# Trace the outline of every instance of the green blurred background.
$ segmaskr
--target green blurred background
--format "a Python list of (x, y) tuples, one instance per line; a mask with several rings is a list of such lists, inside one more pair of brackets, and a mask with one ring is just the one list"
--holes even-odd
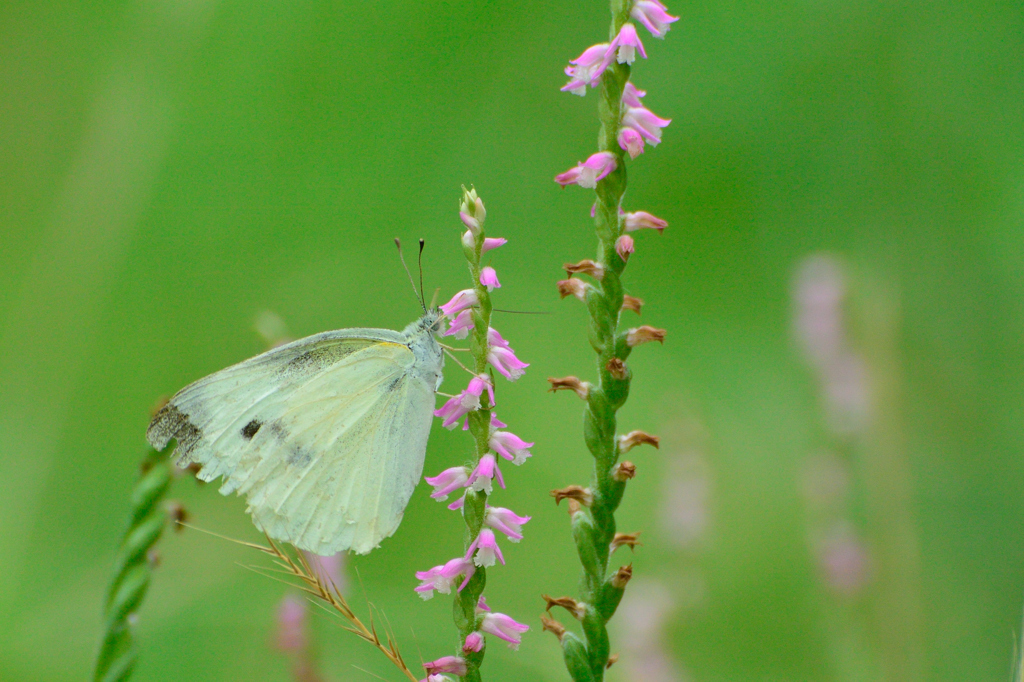
[[(1009, 680), (1024, 588), (1024, 362), (1024, 12), (1019, 2), (883, 1), (677, 2), (669, 8), (682, 17), (663, 43), (643, 35), (650, 59), (633, 70), (652, 111), (673, 119), (662, 144), (631, 163), (627, 210), (646, 209), (671, 222), (664, 235), (640, 234), (626, 277), (629, 292), (646, 300), (642, 321), (670, 330), (666, 344), (635, 351), (633, 392), (619, 423), (662, 435), (662, 447), (630, 453), (639, 468), (619, 515), (621, 531), (643, 530), (643, 544), (632, 556), (636, 577), (615, 623), (616, 681)], [(419, 313), (390, 240), (426, 237), (425, 280), (446, 298), (468, 284), (459, 245), (458, 186), (474, 184), (488, 205), (488, 232), (511, 240), (491, 258), (502, 281), (495, 305), (552, 315), (495, 317), (495, 324), (532, 368), (519, 383), (500, 385), (500, 417), (536, 445), (526, 466), (504, 468), (508, 487), (494, 502), (532, 516), (524, 543), (504, 546), (508, 565), (490, 572), (490, 605), (533, 625), (518, 653), (492, 642), (484, 669), (488, 680), (566, 680), (555, 640), (539, 630), (540, 593), (573, 594), (578, 572), (564, 508), (553, 506), (548, 490), (588, 479), (575, 397), (545, 394), (546, 376), (593, 376), (582, 305), (556, 299), (561, 263), (593, 255), (589, 191), (559, 189), (551, 178), (594, 150), (597, 98), (560, 94), (564, 62), (607, 34), (607, 6), (594, 2), (246, 2), (211, 0), (66, 3), (6, 0), (0, 14), (0, 680), (84, 680), (100, 638), (102, 600), (144, 445), (148, 409), (160, 395), (264, 349), (252, 322), (263, 309), (277, 312), (296, 337), (348, 325), (401, 328)], [(167, 536), (152, 589), (138, 619), (139, 680), (288, 680), (288, 661), (273, 646), (274, 615), (283, 587), (240, 566), (261, 561), (249, 551), (194, 531)], [(353, 602), (371, 601), (387, 615), (412, 663), (454, 652), (449, 598), (416, 599), (412, 572), (443, 562), (462, 546), (457, 520), (420, 487), (396, 536), (349, 566)], [(822, 250), (846, 273), (849, 351), (865, 363), (872, 417), (853, 437), (830, 430), (819, 383), (793, 337), (793, 279), (801, 263)], [(399, 679), (375, 652), (317, 613), (310, 618), (328, 680)], [(235, 537), (258, 539), (241, 502), (182, 478), (173, 488), (199, 526)], [(817, 559), (821, 518), (846, 520), (867, 556), (849, 555), (856, 585), (835, 589)], [(823, 451), (847, 467), (849, 492), (821, 501), (805, 491)], [(427, 474), (462, 461), (466, 437), (435, 427), (427, 455)]]

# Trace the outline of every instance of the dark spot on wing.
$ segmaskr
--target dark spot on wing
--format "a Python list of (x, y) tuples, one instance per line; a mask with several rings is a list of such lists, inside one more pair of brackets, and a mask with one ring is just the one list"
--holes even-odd
[(253, 419), (244, 426), (241, 431), (242, 437), (247, 440), (251, 440), (259, 430), (263, 424), (257, 419)]
[(395, 389), (405, 378), (405, 374), (400, 374), (393, 378), (384, 388), (383, 392), (389, 392)]

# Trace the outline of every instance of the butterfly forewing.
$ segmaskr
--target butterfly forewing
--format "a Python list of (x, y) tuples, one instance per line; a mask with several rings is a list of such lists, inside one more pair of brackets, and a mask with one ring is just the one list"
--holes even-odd
[(246, 493), (254, 522), (272, 537), (322, 555), (348, 548), (364, 554), (394, 532), (421, 472), (431, 418), (434, 386), (423, 378), (422, 365), (401, 334), (388, 330), (346, 330), (316, 335), (273, 350), (202, 379), (180, 391), (155, 418), (147, 434), (154, 447), (163, 448), (171, 438), (177, 439), (178, 465), (199, 464), (201, 480), (224, 477), (221, 493)]

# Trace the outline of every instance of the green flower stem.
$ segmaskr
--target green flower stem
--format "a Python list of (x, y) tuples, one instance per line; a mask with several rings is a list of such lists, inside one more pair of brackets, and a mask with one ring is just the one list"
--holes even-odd
[[(613, 153), (616, 158), (616, 169), (599, 182), (596, 189), (595, 229), (598, 240), (597, 259), (604, 267), (604, 274), (596, 286), (588, 291), (586, 303), (590, 318), (588, 336), (597, 356), (597, 384), (591, 387), (584, 412), (584, 440), (595, 460), (592, 485), (593, 503), (573, 515), (572, 532), (582, 565), (581, 600), (586, 609), (582, 621), (585, 643), (574, 637), (562, 638), (563, 653), (571, 676), (577, 682), (601, 682), (610, 656), (607, 622), (614, 614), (623, 593), (623, 585), (615, 586), (608, 571), (611, 544), (616, 532), (615, 512), (625, 492), (625, 482), (614, 479), (612, 473), (619, 457), (616, 435), (616, 414), (628, 398), (631, 376), (628, 368), (620, 379), (611, 372), (609, 363), (616, 359), (626, 361), (631, 350), (626, 341), (626, 333), (617, 331), (624, 293), (620, 278), (626, 263), (615, 250), (616, 241), (624, 232), (619, 210), (627, 184), (626, 156), (618, 143), (623, 90), (630, 77), (630, 66), (614, 62), (602, 75), (599, 103), (599, 151)], [(611, 38), (615, 37), (628, 20), (630, 4), (627, 0), (611, 0)]]
[(143, 463), (141, 476), (131, 495), (131, 518), (115, 561), (114, 577), (109, 588), (104, 610), (105, 631), (96, 662), (93, 678), (94, 682), (119, 682), (130, 677), (139, 653), (132, 637), (129, 618), (139, 608), (148, 588), (152, 570), (149, 563), (149, 552), (162, 535), (169, 515), (161, 504), (171, 481), (170, 464), (160, 452), (150, 449)]
[[(474, 358), (477, 375), (488, 374), (488, 336), (492, 307), (488, 289), (481, 284), (481, 262), (485, 234), (483, 229), (484, 215), (477, 205), (475, 192), (466, 192), (464, 198), (463, 209), (480, 222), (480, 228), (473, 246), (464, 249), (478, 302), (472, 310), (473, 330), (470, 336), (470, 349)], [(462, 643), (472, 633), (479, 629), (479, 619), (476, 614), (476, 608), (486, 584), (486, 569), (478, 567), (466, 587), (458, 594), (454, 604), (454, 621), (460, 632)], [(481, 407), (468, 413), (469, 430), (475, 442), (475, 464), (489, 452), (492, 406), (485, 390), (480, 399)], [(485, 491), (466, 490), (463, 512), (467, 530), (465, 544), (466, 550), (482, 531), (488, 496)], [(483, 679), (479, 670), (485, 656), (486, 646), (478, 652), (466, 652), (462, 655), (466, 659), (467, 673), (461, 679), (465, 682), (479, 682)]]

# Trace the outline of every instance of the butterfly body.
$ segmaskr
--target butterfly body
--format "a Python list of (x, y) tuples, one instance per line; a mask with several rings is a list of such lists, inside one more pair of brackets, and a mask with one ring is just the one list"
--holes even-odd
[(324, 556), (346, 549), (366, 554), (395, 531), (422, 471), (437, 389), (442, 381), (443, 353), (435, 337), (443, 318), (432, 310), (401, 332), (382, 329), (351, 329), (326, 332), (292, 342), (205, 377), (179, 391), (155, 417), (147, 432), (148, 441), (160, 450), (176, 438), (176, 461), (179, 466), (199, 465), (197, 477), (208, 482), (222, 476), (221, 494), (245, 494), (254, 523), (271, 537)]

